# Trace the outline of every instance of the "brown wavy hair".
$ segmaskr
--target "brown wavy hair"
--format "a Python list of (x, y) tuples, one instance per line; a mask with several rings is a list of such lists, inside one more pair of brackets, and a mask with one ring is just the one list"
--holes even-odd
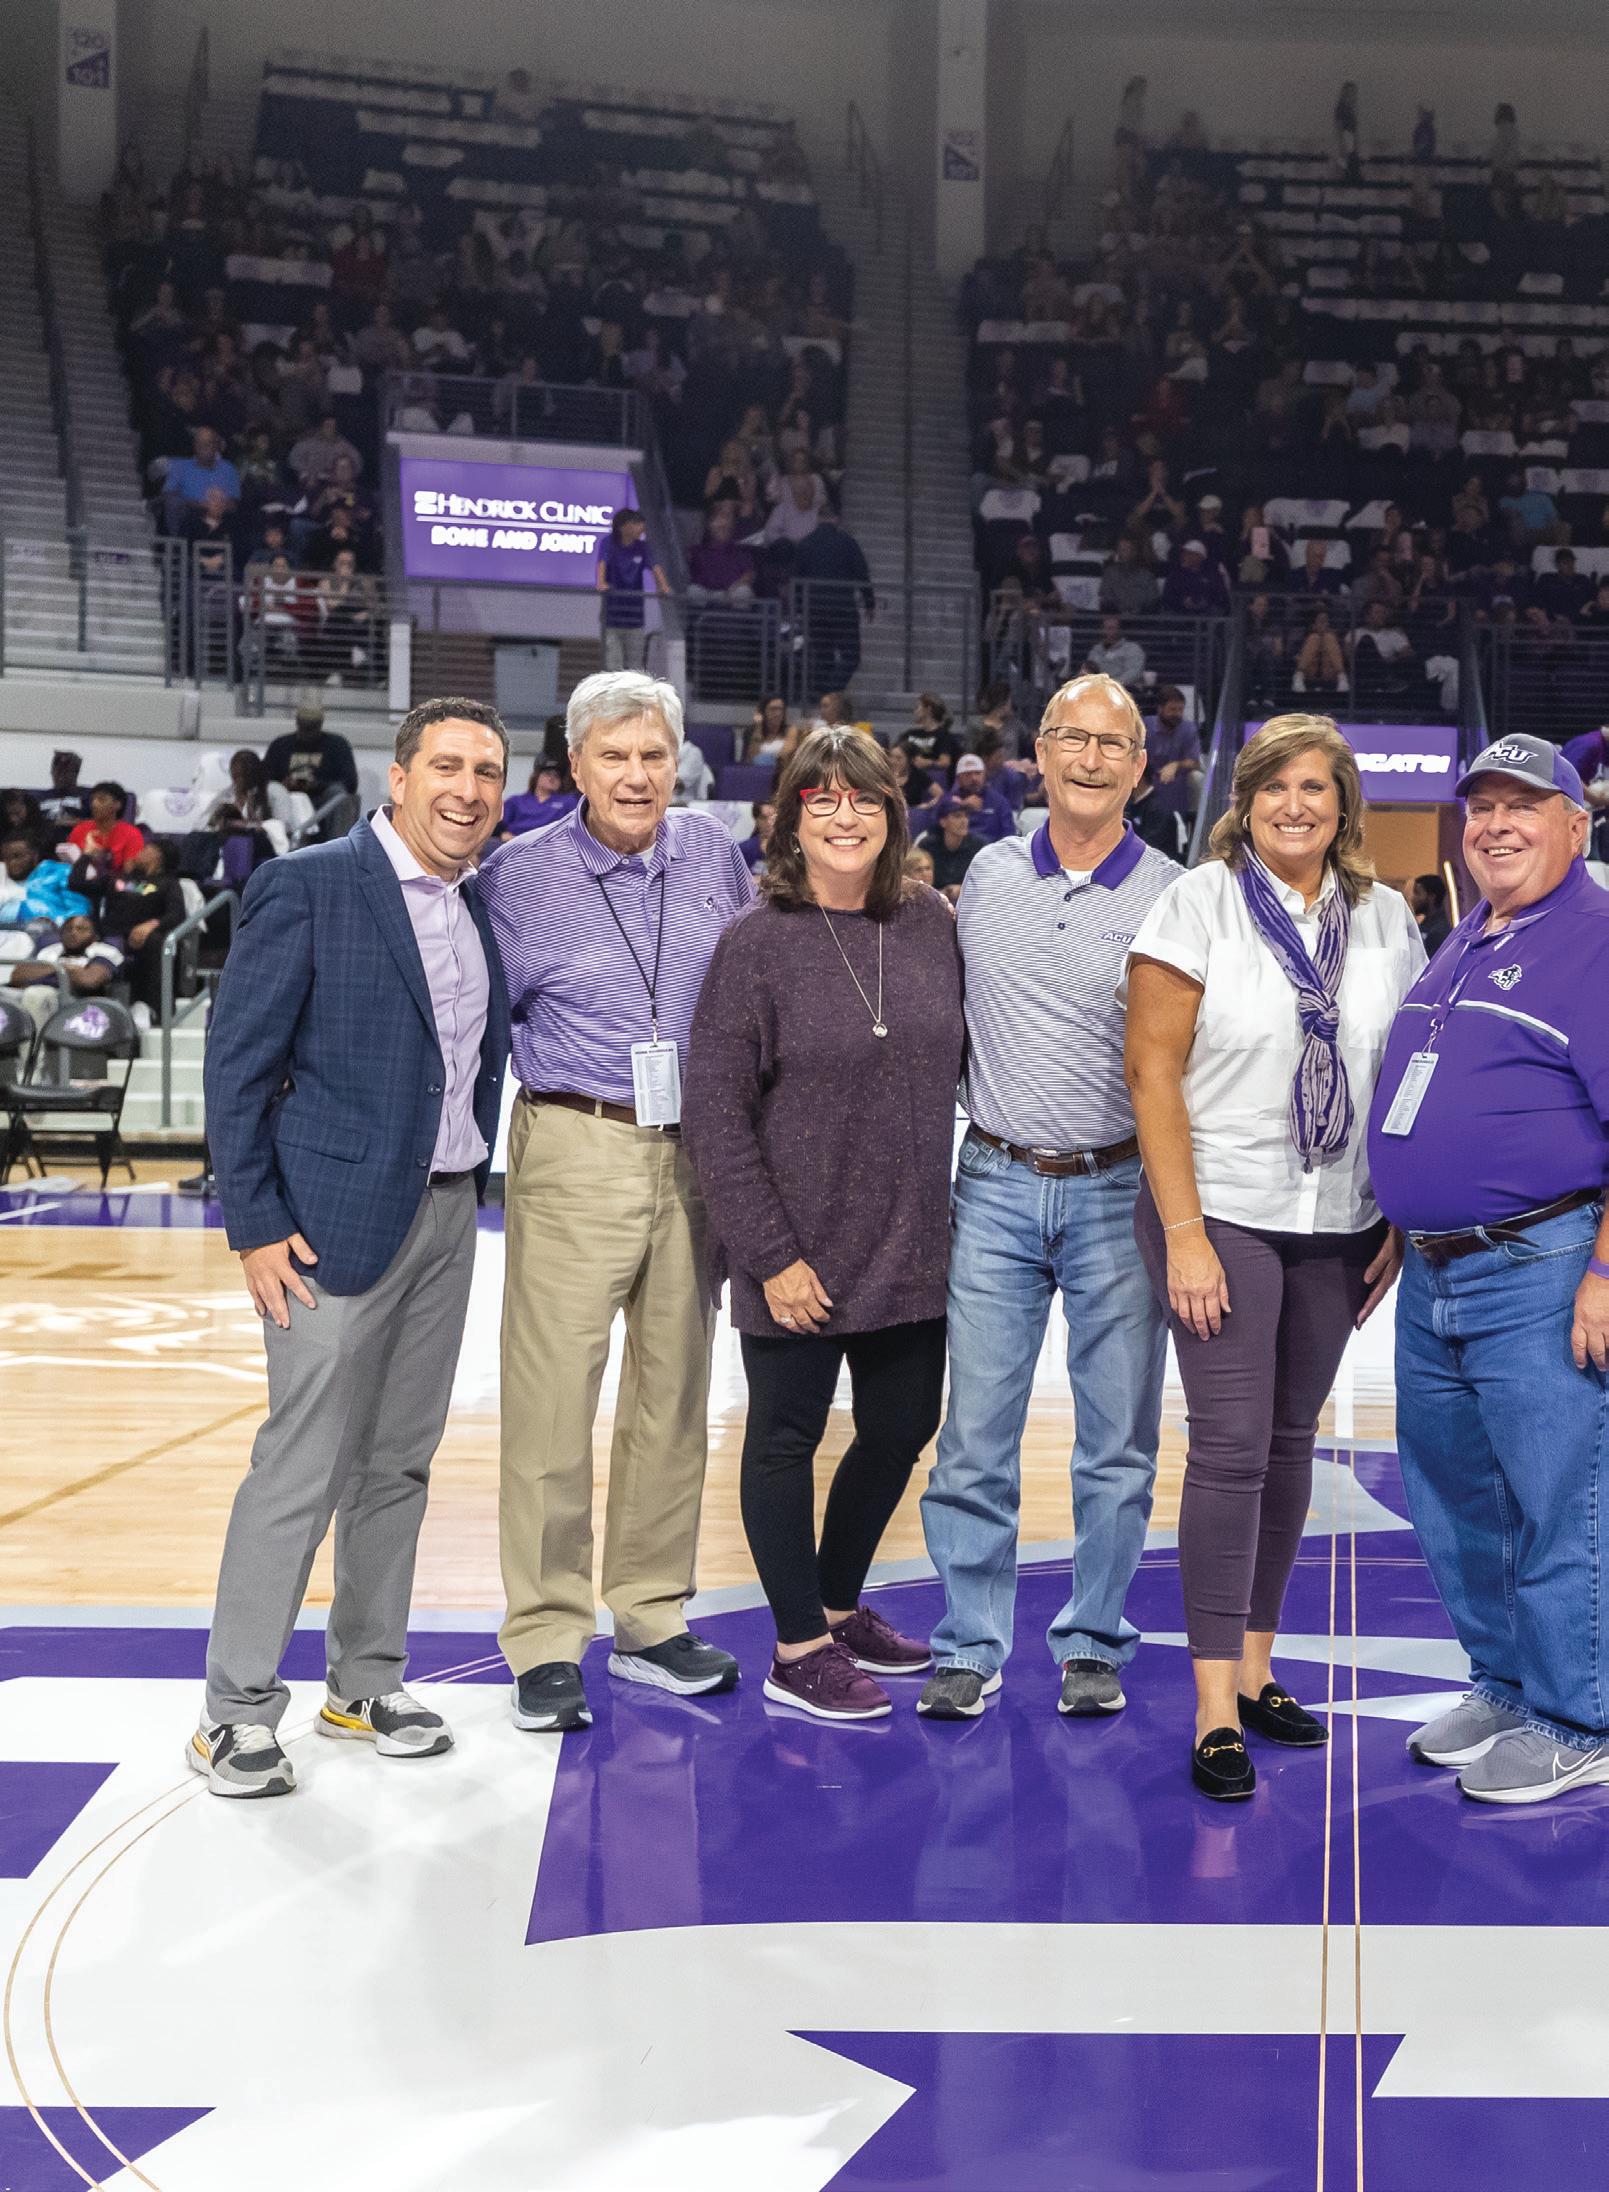
[(884, 799), (888, 836), (875, 864), (866, 895), (865, 912), (875, 920), (888, 919), (917, 888), (902, 872), (909, 844), (906, 805), (884, 747), (848, 726), (819, 726), (807, 733), (780, 769), (773, 796), (777, 809), (759, 889), (770, 902), (787, 911), (815, 904), (798, 833), (804, 790), (838, 785), (850, 791), (876, 792)]
[(1325, 755), (1339, 796), (1339, 823), (1325, 858), (1349, 904), (1354, 905), (1369, 894), (1376, 880), (1375, 869), (1363, 850), (1364, 798), (1354, 752), (1331, 718), (1317, 714), (1291, 713), (1268, 720), (1242, 749), (1234, 767), (1230, 806), (1212, 828), (1207, 856), (1224, 860), (1232, 869), (1240, 865), (1251, 845), (1250, 812), (1255, 795), (1278, 770), (1302, 753), (1315, 750)]

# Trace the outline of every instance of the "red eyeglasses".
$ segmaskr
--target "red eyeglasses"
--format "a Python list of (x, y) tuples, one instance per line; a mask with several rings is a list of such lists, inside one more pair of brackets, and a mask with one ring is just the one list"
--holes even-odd
[(876, 791), (833, 789), (816, 787), (800, 791), (801, 804), (814, 818), (825, 819), (835, 815), (847, 795), (853, 814), (868, 818), (882, 812), (886, 804), (884, 796)]

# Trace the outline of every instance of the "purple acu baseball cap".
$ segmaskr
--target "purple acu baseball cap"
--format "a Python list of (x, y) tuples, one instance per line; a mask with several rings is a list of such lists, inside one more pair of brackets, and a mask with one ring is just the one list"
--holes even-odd
[(1571, 762), (1550, 741), (1530, 734), (1509, 734), (1487, 745), (1456, 783), (1455, 796), (1464, 797), (1475, 779), (1483, 774), (1498, 774), (1544, 791), (1557, 791), (1578, 808), (1586, 807), (1580, 776)]

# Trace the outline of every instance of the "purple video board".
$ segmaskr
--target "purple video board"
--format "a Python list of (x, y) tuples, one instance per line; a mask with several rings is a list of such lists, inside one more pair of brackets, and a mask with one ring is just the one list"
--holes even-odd
[(590, 589), (595, 585), (596, 563), (616, 507), (635, 506), (636, 496), (628, 468), (609, 470), (490, 463), (404, 455), (399, 458), (404, 570), (409, 578)]
[[(1354, 750), (1366, 799), (1378, 804), (1432, 804), (1452, 802), (1458, 774), (1458, 731), (1454, 725), (1355, 724), (1338, 723), (1339, 730)], [(1247, 723), (1247, 739), (1262, 725)]]

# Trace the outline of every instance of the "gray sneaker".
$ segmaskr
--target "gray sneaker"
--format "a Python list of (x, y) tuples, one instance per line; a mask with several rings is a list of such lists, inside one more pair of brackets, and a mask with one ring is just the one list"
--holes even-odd
[(1500, 1737), (1457, 1777), (1461, 1793), (1483, 1803), (1526, 1805), (1543, 1802), (1577, 1788), (1609, 1784), (1609, 1741), (1584, 1751), (1563, 1747), (1542, 1731), (1525, 1726)]
[(1002, 1677), (998, 1671), (986, 1677), (968, 1667), (952, 1666), (939, 1668), (927, 1682), (917, 1702), (918, 1714), (941, 1719), (960, 1719), (980, 1716), (983, 1711), (983, 1699), (1000, 1690)]
[(1424, 1765), (1454, 1768), (1471, 1764), (1484, 1756), (1499, 1737), (1523, 1726), (1523, 1715), (1472, 1692), (1447, 1711), (1414, 1732), (1405, 1743), (1410, 1756)]
[(268, 1798), (292, 1793), (296, 1785), (294, 1769), (278, 1743), (273, 1729), (255, 1724), (221, 1724), (208, 1722), (204, 1716), (186, 1749), (186, 1765), (205, 1777), (212, 1794), (229, 1798)]
[(1115, 1713), (1124, 1709), (1127, 1702), (1116, 1670), (1106, 1662), (1091, 1658), (1072, 1658), (1062, 1663), (1062, 1678), (1057, 1710), (1063, 1715), (1084, 1716)]
[(314, 1725), (319, 1735), (334, 1739), (373, 1742), (378, 1755), (389, 1757), (417, 1757), (438, 1755), (452, 1748), (454, 1739), (444, 1717), (402, 1689), (379, 1698), (344, 1700), (329, 1692)]

